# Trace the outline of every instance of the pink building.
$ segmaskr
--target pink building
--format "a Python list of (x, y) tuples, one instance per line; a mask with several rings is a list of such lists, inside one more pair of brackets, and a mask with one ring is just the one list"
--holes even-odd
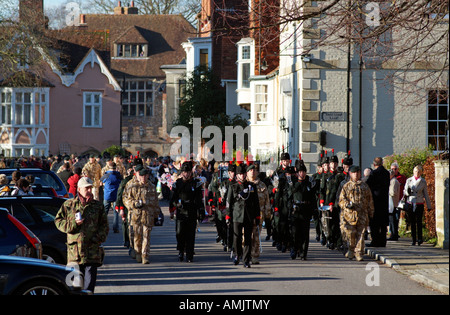
[[(18, 64), (16, 73), (0, 73), (0, 153), (6, 156), (62, 154), (72, 154), (99, 153), (111, 145), (120, 145), (120, 123), (121, 112), (120, 99), (121, 87), (112, 75), (104, 61), (103, 52), (97, 49), (96, 43), (101, 42), (101, 37), (96, 34), (90, 38), (79, 38), (78, 43), (74, 44), (75, 34), (42, 30), (50, 41), (49, 47), (33, 47), (34, 52), (41, 55), (43, 61), (38, 65)], [(12, 36), (10, 41), (14, 41), (18, 37)]]

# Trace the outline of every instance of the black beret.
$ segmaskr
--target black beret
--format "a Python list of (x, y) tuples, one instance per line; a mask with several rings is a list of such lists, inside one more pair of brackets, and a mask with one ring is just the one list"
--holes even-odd
[(361, 171), (360, 167), (356, 165), (354, 165), (349, 168), (349, 172), (353, 172), (354, 173), (360, 171)]

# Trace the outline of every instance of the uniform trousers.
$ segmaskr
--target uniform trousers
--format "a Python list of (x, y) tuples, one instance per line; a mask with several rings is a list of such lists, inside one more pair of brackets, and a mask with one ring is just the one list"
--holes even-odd
[(354, 253), (358, 256), (363, 256), (364, 254), (364, 233), (366, 228), (365, 225), (358, 224), (356, 225), (345, 224), (344, 227), (343, 231), (345, 232), (345, 239), (347, 240), (348, 244), (349, 251)]
[(177, 218), (176, 223), (176, 231), (177, 247), (178, 251), (183, 253), (186, 252), (186, 259), (192, 259), (194, 254), (195, 239), (195, 235), (197, 224), (197, 220), (193, 219), (186, 218), (180, 219)]
[(260, 256), (260, 237), (262, 229), (262, 221), (259, 221), (261, 222), (257, 225), (258, 224), (253, 224), (252, 235), (252, 252), (251, 254), (252, 258), (259, 258)]
[(148, 258), (150, 255), (150, 241), (152, 226), (153, 219), (153, 215), (147, 210), (133, 209), (132, 214), (132, 224), (134, 236), (134, 249), (136, 254), (140, 254), (144, 258)]
[[(241, 223), (237, 222), (233, 222), (234, 235), (233, 242), (233, 246), (237, 256), (239, 257), (243, 256), (244, 262), (250, 262), (251, 258), (252, 244), (252, 238), (253, 224), (247, 222)], [(242, 236), (244, 236), (244, 249), (242, 243)]]
[(309, 245), (309, 240), (310, 220), (306, 218), (294, 218), (291, 227), (291, 232), (293, 244), (294, 249), (299, 251), (306, 257)]

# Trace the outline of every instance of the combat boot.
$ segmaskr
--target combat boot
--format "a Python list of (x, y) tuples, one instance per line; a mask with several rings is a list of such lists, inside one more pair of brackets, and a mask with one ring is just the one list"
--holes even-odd
[(354, 252), (349, 250), (345, 255), (345, 257), (349, 259), (350, 260), (352, 260), (353, 259), (355, 255), (354, 256)]
[(141, 254), (136, 253), (136, 260), (138, 263), (142, 263), (142, 258)]
[(297, 255), (297, 251), (295, 249), (291, 249), (290, 254), (290, 256), (292, 260), (296, 259)]
[(145, 257), (143, 257), (142, 260), (142, 264), (149, 264), (150, 263), (148, 259)]
[(362, 256), (363, 255), (358, 254), (356, 256), (355, 254), (356, 261), (363, 261), (364, 260)]

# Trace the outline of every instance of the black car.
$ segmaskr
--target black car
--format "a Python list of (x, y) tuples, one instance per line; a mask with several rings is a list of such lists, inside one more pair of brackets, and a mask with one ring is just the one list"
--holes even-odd
[(33, 175), (35, 179), (34, 183), (43, 186), (48, 186), (53, 188), (57, 192), (58, 196), (66, 198), (73, 197), (68, 192), (61, 179), (57, 175), (57, 174), (51, 171), (47, 171), (37, 168), (23, 168), (19, 169), (0, 169), (0, 174), (5, 174), (10, 182), (11, 178), (13, 172), (17, 170), (21, 171), (21, 177), (25, 178), (28, 175)]
[(62, 264), (66, 264), (67, 258), (67, 245), (66, 247), (67, 238), (66, 234), (58, 230), (54, 222), (55, 217), (61, 206), (65, 202), (65, 198), (49, 197), (25, 196), (11, 196), (7, 197), (0, 197), (0, 207), (6, 208), (10, 213), (32, 231), (40, 240), (42, 244), (43, 255), (42, 258), (51, 262)]
[(0, 208), (0, 255), (8, 255), (28, 257), (38, 258), (42, 258), (42, 246), (40, 240), (23, 224), (9, 213), (7, 209), (3, 208)]
[(10, 256), (0, 256), (0, 295), (83, 295), (92, 294), (92, 292), (83, 289), (83, 274), (76, 268), (68, 267), (51, 263), (41, 260), (29, 258)]

